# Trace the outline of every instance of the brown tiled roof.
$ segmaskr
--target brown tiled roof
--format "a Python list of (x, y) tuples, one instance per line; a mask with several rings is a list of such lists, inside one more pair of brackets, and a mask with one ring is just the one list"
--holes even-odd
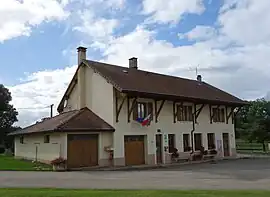
[(140, 94), (146, 96), (152, 97), (154, 96), (162, 98), (166, 98), (174, 100), (179, 100), (183, 99), (188, 100), (195, 102), (211, 102), (219, 104), (243, 105), (247, 103), (246, 102), (205, 82), (198, 82), (197, 80), (193, 80), (161, 74), (139, 70), (102, 63), (88, 60), (84, 60), (83, 63), (91, 67), (97, 72), (104, 77), (111, 83), (121, 92), (128, 93), (136, 95)]
[(20, 130), (19, 130), (9, 134), (11, 135), (15, 135), (32, 133), (45, 132), (50, 132), (57, 131), (61, 132), (74, 131), (90, 131), (88, 132), (95, 131), (114, 131), (114, 128), (90, 110), (87, 108), (83, 108), (80, 110), (74, 110), (62, 113), (58, 115), (51, 118), (46, 119), (41, 122), (34, 124)]

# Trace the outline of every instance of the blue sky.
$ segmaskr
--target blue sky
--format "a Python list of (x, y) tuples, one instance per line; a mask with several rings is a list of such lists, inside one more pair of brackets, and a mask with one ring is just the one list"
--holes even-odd
[[(33, 28), (30, 36), (20, 36), (13, 39), (3, 41), (0, 46), (0, 51), (2, 62), (1, 71), (2, 69), (1, 79), (3, 83), (10, 85), (18, 84), (18, 79), (24, 77), (24, 73), (31, 73), (47, 69), (52, 69), (63, 68), (76, 62), (76, 60), (64, 56), (62, 52), (71, 46), (75, 48), (82, 39), (82, 35), (79, 35), (80, 33), (72, 31), (67, 21), (62, 21), (60, 22), (42, 23), (38, 26)], [(193, 14), (185, 14), (184, 19), (171, 27), (171, 24), (151, 24), (146, 28), (159, 30), (154, 38), (161, 40), (166, 40), (170, 42), (175, 46), (191, 44), (194, 43), (187, 40), (188, 39), (179, 40), (178, 33), (185, 33), (191, 30), (198, 25), (214, 25), (221, 5), (221, 1), (214, 1), (204, 0), (205, 11), (201, 15)], [(143, 22), (148, 16), (133, 13), (131, 9), (134, 6), (139, 8), (140, 4), (136, 4), (137, 1), (133, 1), (127, 2), (128, 8), (115, 13), (103, 13), (102, 16), (110, 18), (111, 17), (119, 19), (122, 17), (127, 17), (126, 21), (114, 30), (114, 36), (122, 36), (134, 30), (138, 24)], [(91, 51), (95, 53), (91, 56), (96, 59), (100, 59), (101, 55), (99, 52)], [(3, 65), (17, 65), (15, 66), (5, 66)]]
[(270, 6), (270, 1), (264, 0), (166, 0), (85, 0), (10, 0), (0, 4), (0, 46), (1, 66), (0, 82), (11, 89), (13, 97), (13, 104), (18, 108), (20, 115), (20, 124), (24, 125), (36, 119), (47, 115), (48, 111), (46, 107), (52, 103), (57, 105), (76, 68), (76, 47), (82, 45), (88, 48), (87, 58), (127, 66), (128, 58), (135, 56), (139, 58), (139, 68), (189, 78), (195, 78), (195, 67), (197, 67), (204, 80), (244, 99), (252, 99), (266, 96), (270, 89), (267, 85), (270, 81), (269, 57), (270, 49), (270, 30), (268, 29), (270, 18), (269, 10)]

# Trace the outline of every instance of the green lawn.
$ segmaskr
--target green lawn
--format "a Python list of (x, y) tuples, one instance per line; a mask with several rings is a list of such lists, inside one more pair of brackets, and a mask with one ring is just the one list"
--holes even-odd
[(138, 190), (133, 190), (135, 191), (129, 190), (71, 190), (49, 189), (0, 189), (0, 196), (7, 197), (91, 197), (89, 196), (98, 197), (156, 197), (179, 197), (177, 196), (186, 197), (270, 197), (270, 191), (206, 191), (208, 190), (202, 191), (195, 191), (197, 190), (189, 191), (174, 191), (166, 190), (168, 191)]
[(240, 139), (236, 139), (236, 148), (238, 153), (252, 153), (257, 154), (255, 153), (260, 154), (269, 154), (270, 151), (268, 147), (268, 143), (265, 143), (266, 151), (265, 153), (263, 150), (263, 145), (260, 143), (253, 142), (251, 143), (248, 142)]
[(8, 156), (0, 155), (0, 170), (4, 170), (21, 171), (25, 171), (42, 170), (51, 170), (51, 167), (48, 165), (38, 163), (40, 164), (37, 164), (30, 162), (32, 161), (27, 161), (23, 160), (15, 159), (12, 157)]

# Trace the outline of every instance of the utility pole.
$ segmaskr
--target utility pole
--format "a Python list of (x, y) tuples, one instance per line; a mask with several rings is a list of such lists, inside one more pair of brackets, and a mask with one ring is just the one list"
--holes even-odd
[(51, 111), (51, 117), (53, 117), (53, 108), (54, 104), (52, 104), (50, 105)]

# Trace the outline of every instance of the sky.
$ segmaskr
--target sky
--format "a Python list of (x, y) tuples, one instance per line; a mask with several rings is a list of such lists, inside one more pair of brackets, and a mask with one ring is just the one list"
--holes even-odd
[(77, 56), (76, 47), (81, 46), (87, 47), (87, 59), (127, 66), (129, 57), (137, 57), (139, 69), (153, 71), (192, 79), (196, 78), (196, 66), (203, 80), (240, 98), (248, 100), (265, 97), (270, 98), (270, 11), (270, 0), (132, 0), (10, 0), (6, 1), (0, 0), (0, 82), (10, 89), (13, 98), (12, 103), (19, 113), (17, 126), (26, 126), (41, 118), (51, 115), (49, 105), (54, 104), (54, 114), (56, 114), (56, 108), (76, 69)]

